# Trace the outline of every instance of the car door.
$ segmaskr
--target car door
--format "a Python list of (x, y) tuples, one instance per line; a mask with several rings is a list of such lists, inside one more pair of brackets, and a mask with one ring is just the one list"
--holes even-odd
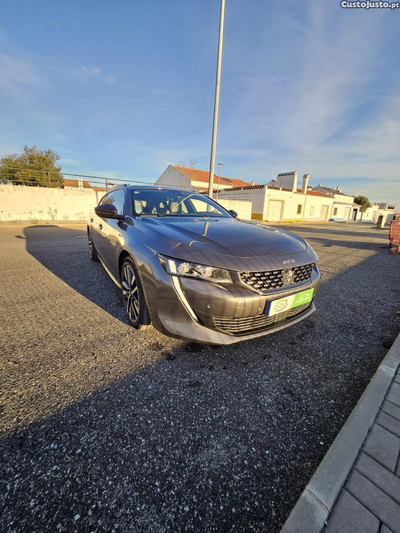
[[(112, 219), (103, 219), (102, 225), (100, 249), (98, 250), (103, 261), (114, 277), (118, 278), (118, 259), (121, 242), (126, 225), (122, 220)], [(103, 204), (107, 203), (114, 205), (117, 209), (117, 213), (121, 215), (125, 213), (124, 209), (125, 199), (125, 192), (123, 188), (110, 191), (110, 192), (102, 203)]]

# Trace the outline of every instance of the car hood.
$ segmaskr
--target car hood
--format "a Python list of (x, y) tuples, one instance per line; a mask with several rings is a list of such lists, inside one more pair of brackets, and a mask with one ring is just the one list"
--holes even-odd
[(274, 268), (282, 268), (282, 264), (285, 259), (289, 261), (288, 266), (292, 266), (309, 263), (318, 259), (315, 253), (301, 237), (283, 230), (263, 224), (231, 218), (177, 218), (169, 217), (155, 218), (151, 217), (147, 218), (142, 217), (141, 221), (146, 229), (156, 233), (158, 237), (155, 251), (178, 259), (206, 264), (223, 268), (253, 270), (266, 268), (265, 262), (273, 257), (277, 260)]

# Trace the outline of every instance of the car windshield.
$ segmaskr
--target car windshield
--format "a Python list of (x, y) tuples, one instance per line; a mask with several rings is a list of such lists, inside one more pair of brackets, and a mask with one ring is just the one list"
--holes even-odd
[(196, 192), (160, 189), (142, 189), (140, 190), (132, 190), (134, 210), (137, 215), (146, 216), (178, 216), (182, 217), (189, 216), (212, 217), (221, 217), (230, 218), (231, 215), (211, 199)]

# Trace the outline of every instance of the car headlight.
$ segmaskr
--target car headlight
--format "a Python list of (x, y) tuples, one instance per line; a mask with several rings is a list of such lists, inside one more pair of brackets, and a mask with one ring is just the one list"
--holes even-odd
[(158, 256), (162, 265), (168, 274), (178, 276), (192, 278), (217, 283), (219, 284), (224, 283), (233, 283), (229, 270), (189, 262), (173, 259), (159, 254)]

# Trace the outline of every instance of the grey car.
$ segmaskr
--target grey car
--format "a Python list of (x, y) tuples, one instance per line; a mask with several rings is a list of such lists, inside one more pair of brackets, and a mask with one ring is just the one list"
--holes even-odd
[(296, 323), (307, 317), (315, 310), (313, 296), (321, 278), (317, 266), (318, 257), (309, 244), (295, 234), (259, 222), (239, 220), (235, 211), (228, 211), (218, 203), (194, 190), (184, 190), (171, 187), (141, 186), (122, 186), (113, 189), (104, 195), (91, 217), (87, 228), (90, 256), (92, 260), (100, 260), (107, 272), (122, 291), (125, 306), (130, 323), (138, 329), (152, 325), (166, 335), (197, 342), (213, 344), (230, 344), (272, 333)]

